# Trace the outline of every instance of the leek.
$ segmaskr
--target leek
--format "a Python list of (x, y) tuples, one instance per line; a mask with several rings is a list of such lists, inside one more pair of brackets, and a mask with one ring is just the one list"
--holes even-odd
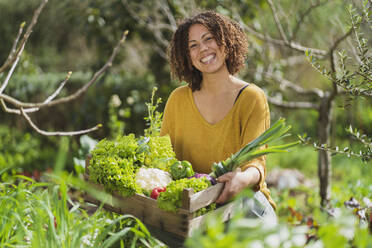
[(287, 133), (291, 127), (290, 125), (286, 126), (284, 118), (281, 118), (277, 121), (268, 129), (258, 137), (243, 147), (237, 152), (230, 157), (223, 161), (217, 163), (213, 163), (212, 167), (212, 171), (210, 175), (216, 178), (228, 172), (233, 171), (247, 162), (252, 160), (255, 158), (271, 153), (277, 153), (288, 152), (287, 148), (289, 148), (299, 144), (299, 141), (280, 145), (276, 145), (264, 148), (261, 148), (265, 145), (268, 145), (275, 142), (280, 140), (290, 135)]

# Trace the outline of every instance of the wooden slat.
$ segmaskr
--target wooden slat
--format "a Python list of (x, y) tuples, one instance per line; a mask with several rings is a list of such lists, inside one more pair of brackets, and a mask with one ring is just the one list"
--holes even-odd
[(215, 210), (198, 217), (190, 219), (188, 225), (188, 231), (187, 236), (191, 236), (193, 232), (197, 229), (204, 228), (204, 227), (206, 220), (212, 216), (222, 215), (222, 221), (224, 222), (228, 220), (232, 217), (236, 204), (235, 202), (231, 202), (227, 204), (220, 207)]
[[(157, 207), (156, 201), (150, 198), (148, 199), (135, 196), (133, 197), (124, 197), (113, 195), (114, 200), (119, 204), (117, 205), (112, 205), (110, 202), (104, 205), (105, 209), (121, 214), (129, 214), (133, 215), (141, 220), (144, 224), (148, 224), (156, 227), (160, 229), (165, 231), (170, 232), (183, 237), (187, 237), (188, 230), (188, 226), (190, 215), (187, 211), (181, 209), (177, 213), (166, 211)], [(85, 201), (93, 203), (97, 205), (101, 203), (92, 196), (86, 195), (84, 197)]]
[(189, 213), (190, 205), (190, 197), (194, 194), (194, 190), (191, 188), (186, 188), (188, 189), (183, 189), (182, 196), (182, 209), (184, 209), (188, 211)]
[(214, 202), (217, 199), (221, 192), (224, 186), (224, 183), (217, 183), (217, 184), (210, 187), (204, 190), (194, 194), (190, 196), (190, 208), (188, 209), (190, 213), (194, 212), (199, 209), (203, 207), (207, 206)]

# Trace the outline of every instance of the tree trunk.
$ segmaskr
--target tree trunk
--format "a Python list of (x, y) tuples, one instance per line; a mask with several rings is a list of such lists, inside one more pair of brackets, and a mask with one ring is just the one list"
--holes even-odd
[[(326, 207), (329, 202), (331, 193), (330, 189), (331, 185), (331, 175), (332, 171), (331, 156), (330, 152), (322, 150), (319, 150), (318, 155), (318, 174), (320, 186), (320, 190), (321, 204), (322, 207)], [(330, 140), (332, 117), (332, 101), (328, 97), (324, 97), (321, 101), (319, 110), (318, 127), (318, 139), (320, 144), (326, 144), (328, 147), (330, 144)]]

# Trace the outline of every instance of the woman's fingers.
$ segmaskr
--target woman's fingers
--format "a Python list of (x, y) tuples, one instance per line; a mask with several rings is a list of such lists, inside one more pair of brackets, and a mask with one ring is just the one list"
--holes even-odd
[(229, 183), (226, 183), (224, 188), (220, 195), (216, 201), (216, 203), (221, 204), (225, 203), (228, 199), (230, 199), (231, 196), (230, 185)]
[(234, 172), (229, 172), (227, 173), (226, 173), (223, 175), (217, 178), (217, 182), (222, 183), (229, 181), (234, 177)]

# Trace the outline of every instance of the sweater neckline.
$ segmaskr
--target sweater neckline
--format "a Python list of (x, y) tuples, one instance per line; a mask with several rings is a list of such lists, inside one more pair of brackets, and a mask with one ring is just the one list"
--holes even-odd
[[(214, 124), (208, 122), (202, 115), (196, 105), (193, 97), (191, 88), (189, 86), (188, 88), (189, 94), (189, 99), (192, 105), (192, 107), (194, 111), (200, 120), (204, 125), (209, 127), (211, 128), (215, 128), (223, 124), (232, 114), (239, 104), (239, 99), (240, 101), (241, 97), (237, 98), (236, 101), (232, 107), (228, 112), (221, 120)], [(241, 90), (244, 91), (246, 87), (243, 87), (245, 88)], [(248, 83), (247, 87), (249, 85)]]

